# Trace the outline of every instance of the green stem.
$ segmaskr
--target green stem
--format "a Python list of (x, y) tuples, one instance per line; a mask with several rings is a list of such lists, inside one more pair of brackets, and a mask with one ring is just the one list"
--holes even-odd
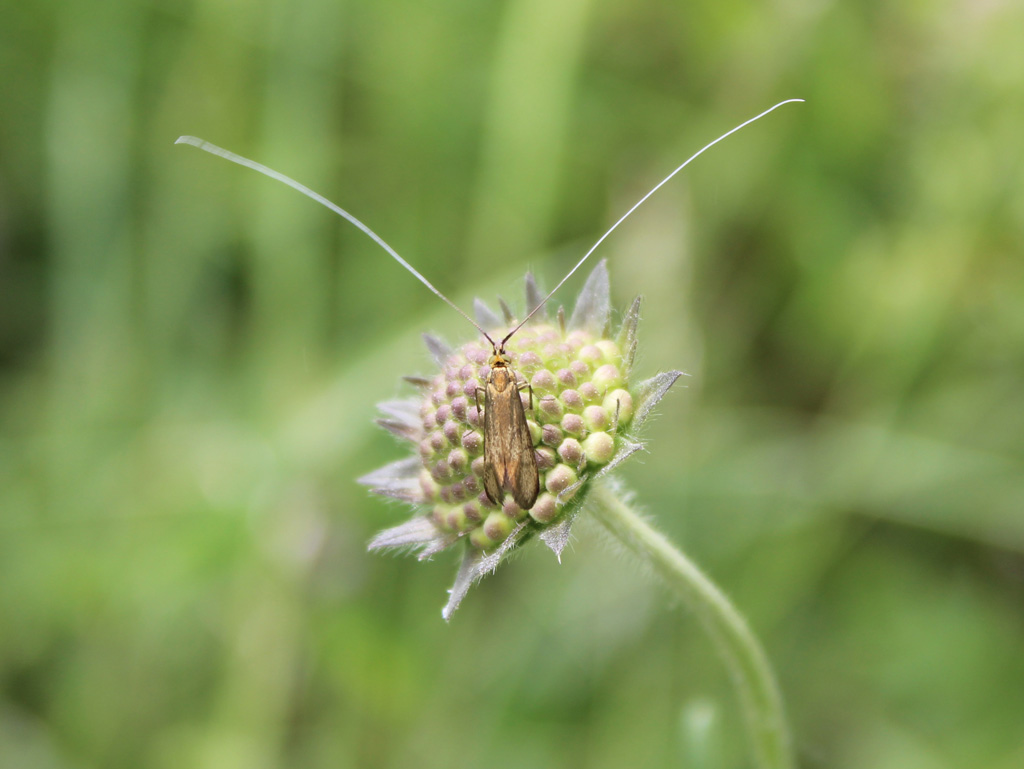
[(730, 669), (741, 700), (751, 738), (756, 767), (763, 769), (791, 769), (794, 765), (781, 696), (765, 653), (743, 618), (719, 589), (688, 559), (662, 535), (654, 529), (616, 493), (605, 484), (593, 485), (588, 497), (588, 509), (613, 536), (654, 569), (699, 618), (712, 637)]

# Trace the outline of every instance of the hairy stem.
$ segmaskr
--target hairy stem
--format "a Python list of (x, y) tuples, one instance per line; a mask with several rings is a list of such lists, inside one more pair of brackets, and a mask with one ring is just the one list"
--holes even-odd
[(765, 653), (744, 619), (719, 589), (686, 557), (605, 484), (594, 484), (588, 498), (588, 509), (611, 534), (639, 558), (650, 565), (699, 618), (711, 636), (730, 669), (742, 703), (750, 735), (756, 766), (762, 769), (791, 769), (794, 765), (781, 696)]

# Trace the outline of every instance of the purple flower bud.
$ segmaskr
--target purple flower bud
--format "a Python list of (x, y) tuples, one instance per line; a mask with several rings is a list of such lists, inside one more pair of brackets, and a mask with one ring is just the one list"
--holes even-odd
[(445, 449), (447, 445), (447, 440), (443, 432), (439, 430), (434, 430), (429, 437), (430, 445), (435, 452), (439, 452)]
[(555, 450), (546, 446), (542, 446), (535, 449), (535, 455), (537, 463), (539, 469), (544, 470), (554, 467), (557, 462)]
[(567, 410), (574, 411), (580, 411), (584, 406), (583, 398), (577, 390), (573, 389), (565, 389), (560, 396), (561, 400)]
[(519, 368), (525, 371), (533, 371), (544, 366), (541, 358), (536, 352), (530, 351), (525, 351), (519, 357)]
[(483, 517), (480, 506), (475, 500), (467, 502), (462, 506), (462, 510), (467, 520), (476, 523), (478, 523), (483, 520)]
[(469, 464), (469, 460), (468, 453), (463, 449), (456, 448), (452, 450), (447, 457), (447, 461), (450, 467), (458, 474), (463, 474)]
[(538, 497), (533, 507), (529, 512), (530, 517), (538, 523), (543, 524), (549, 523), (557, 517), (560, 511), (555, 496), (547, 492), (543, 492)]
[(483, 450), (483, 437), (481, 433), (475, 430), (471, 431), (468, 430), (463, 432), (461, 439), (461, 443), (464, 449), (474, 456), (480, 455)]
[(565, 414), (561, 421), (561, 428), (567, 433), (577, 436), (582, 435), (585, 429), (585, 424), (582, 416), (575, 414)]
[(576, 386), (577, 382), (576, 375), (568, 368), (561, 368), (556, 372), (555, 376), (558, 381), (559, 388), (563, 390), (566, 388), (572, 388)]
[(585, 402), (589, 403), (593, 403), (597, 401), (601, 398), (601, 393), (595, 385), (591, 382), (584, 382), (580, 385), (579, 390), (580, 394)]
[(512, 520), (516, 520), (520, 519), (525, 515), (525, 511), (520, 508), (511, 497), (507, 497), (502, 506), (502, 513)]
[(562, 461), (569, 465), (574, 467), (579, 465), (583, 457), (584, 451), (583, 447), (577, 439), (573, 438), (567, 438), (558, 446), (557, 451), (558, 455)]
[(563, 433), (561, 429), (555, 425), (549, 424), (545, 424), (542, 429), (542, 442), (546, 445), (552, 447), (557, 447), (562, 441), (563, 437)]
[(461, 507), (448, 508), (445, 520), (446, 524), (449, 529), (453, 531), (465, 531), (470, 524), (467, 518), (464, 511)]
[(557, 379), (551, 372), (546, 369), (539, 369), (533, 376), (531, 380), (531, 385), (535, 393), (547, 394), (556, 392), (559, 388)]
[(465, 423), (468, 405), (468, 399), (463, 395), (459, 395), (452, 400), (451, 407), (451, 413), (460, 421)]
[(556, 496), (577, 482), (578, 477), (575, 471), (571, 468), (564, 464), (560, 464), (547, 473), (545, 479), (545, 489)]
[(557, 422), (560, 420), (564, 411), (562, 404), (554, 395), (546, 395), (539, 400), (538, 407), (543, 414), (545, 419)]
[(463, 427), (460, 423), (453, 419), (449, 419), (443, 426), (443, 432), (446, 439), (451, 445), (459, 445)]

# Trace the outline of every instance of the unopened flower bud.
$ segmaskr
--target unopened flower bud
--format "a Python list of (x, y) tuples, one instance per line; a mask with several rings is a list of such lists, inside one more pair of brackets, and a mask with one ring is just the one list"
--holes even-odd
[[(465, 539), (478, 555), (471, 557), (459, 580), (476, 579), (521, 540), (538, 532), (542, 541), (558, 553), (567, 541), (569, 526), (582, 505), (590, 476), (599, 469), (610, 469), (640, 446), (627, 429), (658, 400), (678, 374), (663, 375), (633, 391), (627, 385), (635, 345), (638, 304), (627, 314), (619, 340), (634, 340), (627, 360), (617, 343), (600, 335), (608, 326), (607, 272), (601, 264), (589, 278), (567, 329), (564, 316), (558, 324), (546, 323), (540, 312), (497, 349), (482, 340), (464, 343), (443, 362), (440, 373), (432, 379), (409, 378), (421, 390), (419, 402), (391, 402), (381, 406), (387, 418), (380, 423), (412, 444), (420, 462), (398, 461), (362, 479), (383, 494), (413, 501), (431, 512), (378, 535), (370, 547), (421, 547), (424, 558)], [(497, 387), (502, 366), (513, 378), (514, 393)], [(430, 337), (427, 342), (436, 359), (448, 354), (445, 344)], [(484, 328), (500, 317), (488, 311), (477, 311)], [(460, 600), (469, 583), (457, 584), (449, 609)], [(494, 339), (505, 339), (508, 329), (487, 329)], [(538, 296), (535, 283), (526, 295), (534, 307)], [(522, 411), (505, 399), (518, 397)], [(536, 475), (540, 493), (530, 488)]]
[(603, 408), (612, 416), (613, 420), (617, 418), (616, 424), (620, 426), (628, 425), (632, 419), (633, 413), (633, 398), (627, 390), (619, 388), (607, 394), (603, 401)]
[(582, 443), (582, 449), (586, 456), (587, 461), (591, 464), (602, 465), (607, 464), (613, 457), (615, 453), (615, 442), (612, 436), (605, 432), (592, 432)]

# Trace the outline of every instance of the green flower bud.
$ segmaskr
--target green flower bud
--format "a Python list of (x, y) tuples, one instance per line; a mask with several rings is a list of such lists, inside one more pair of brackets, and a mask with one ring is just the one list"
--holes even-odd
[(622, 376), (618, 367), (612, 364), (606, 364), (599, 367), (595, 372), (591, 380), (597, 389), (602, 392), (606, 392), (611, 389), (619, 387), (624, 383)]
[(542, 492), (529, 512), (530, 517), (539, 524), (548, 524), (558, 517), (560, 511), (560, 507), (554, 495), (547, 492)]
[(588, 464), (601, 465), (607, 464), (614, 456), (615, 452), (615, 442), (613, 437), (609, 434), (605, 432), (592, 432), (582, 443), (582, 451), (585, 453)]
[(597, 366), (604, 362), (604, 354), (600, 348), (594, 344), (590, 344), (583, 347), (578, 354), (578, 359), (591, 366)]
[(604, 363), (616, 365), (617, 366), (622, 359), (622, 356), (618, 346), (615, 342), (609, 339), (601, 339), (595, 345), (601, 350)]
[(497, 511), (489, 514), (483, 524), (484, 532), (492, 541), (499, 542), (504, 540), (512, 530), (514, 526), (514, 519), (511, 518), (502, 511)]
[(633, 399), (631, 395), (627, 390), (619, 388), (609, 393), (604, 399), (602, 404), (604, 409), (612, 416), (613, 420), (617, 419), (616, 424), (620, 426), (628, 425), (632, 419), (633, 413)]
[(576, 471), (564, 464), (560, 464), (546, 474), (544, 484), (545, 488), (554, 495), (559, 495), (579, 480)]
[(472, 545), (481, 550), (489, 550), (499, 542), (488, 537), (482, 526), (472, 530), (469, 534), (469, 540)]
[(582, 415), (585, 426), (588, 431), (606, 430), (610, 425), (611, 419), (607, 410), (600, 406), (587, 406), (584, 410)]

